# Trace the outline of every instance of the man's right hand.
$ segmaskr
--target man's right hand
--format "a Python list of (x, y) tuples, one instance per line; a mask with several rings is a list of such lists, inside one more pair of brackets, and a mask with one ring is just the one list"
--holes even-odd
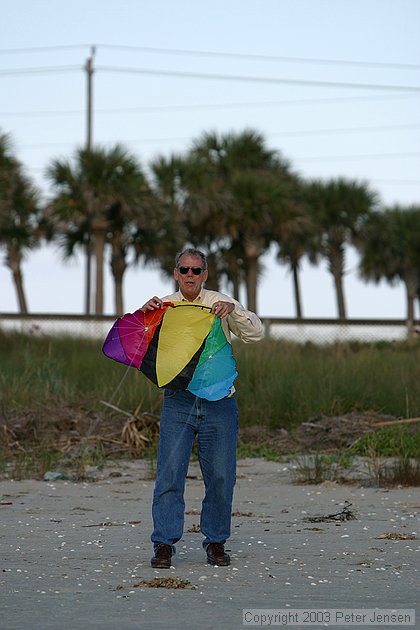
[(144, 312), (151, 311), (159, 309), (163, 307), (163, 302), (159, 297), (155, 296), (154, 296), (143, 305), (140, 310)]

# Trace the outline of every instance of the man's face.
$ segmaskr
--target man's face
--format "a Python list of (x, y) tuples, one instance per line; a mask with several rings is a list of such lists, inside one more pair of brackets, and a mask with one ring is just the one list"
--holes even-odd
[[(186, 254), (181, 257), (177, 268), (174, 269), (174, 276), (184, 297), (191, 301), (193, 301), (199, 294), (203, 283), (207, 280), (208, 274), (207, 270), (203, 271), (203, 264), (201, 258)], [(196, 271), (200, 268), (200, 273), (194, 274), (193, 269)], [(184, 272), (187, 268), (187, 273), (181, 273), (181, 269)]]

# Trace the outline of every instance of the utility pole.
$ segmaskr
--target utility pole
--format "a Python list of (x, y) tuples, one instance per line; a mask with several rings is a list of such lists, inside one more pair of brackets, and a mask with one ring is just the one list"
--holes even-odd
[(87, 59), (86, 63), (85, 68), (87, 75), (87, 120), (86, 149), (89, 151), (92, 145), (92, 128), (93, 92), (93, 75), (94, 71), (93, 66), (93, 61), (95, 53), (95, 47), (91, 47), (91, 56)]
[[(86, 60), (85, 69), (87, 76), (87, 90), (86, 113), (86, 151), (89, 152), (92, 147), (93, 93), (93, 60), (95, 53), (95, 47), (91, 47), (91, 56)], [(86, 243), (86, 277), (85, 300), (85, 314), (90, 316), (91, 310), (91, 283), (92, 271), (91, 267), (92, 255), (91, 228), (90, 221), (91, 217), (90, 196), (90, 192), (86, 190), (87, 196), (88, 228)]]

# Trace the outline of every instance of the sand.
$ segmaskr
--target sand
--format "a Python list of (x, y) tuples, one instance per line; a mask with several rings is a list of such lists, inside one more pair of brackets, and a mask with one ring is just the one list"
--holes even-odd
[[(232, 521), (232, 535), (227, 544), (232, 560), (230, 567), (212, 567), (206, 563), (199, 526), (199, 512), (204, 489), (197, 464), (191, 463), (186, 488), (186, 510), (184, 538), (178, 543), (171, 570), (155, 570), (150, 567), (152, 548), (149, 537), (151, 529), (150, 505), (153, 487), (148, 461), (117, 462), (101, 471), (92, 471), (92, 481), (2, 481), (0, 514), (1, 564), (0, 591), (1, 629), (117, 628), (214, 629), (243, 628), (243, 609), (412, 609), (418, 600), (420, 495), (417, 488), (398, 488), (388, 489), (329, 483), (317, 485), (297, 485), (291, 482), (291, 463), (268, 462), (261, 459), (239, 460)], [(345, 506), (356, 517), (350, 520), (324, 517), (345, 512)]]

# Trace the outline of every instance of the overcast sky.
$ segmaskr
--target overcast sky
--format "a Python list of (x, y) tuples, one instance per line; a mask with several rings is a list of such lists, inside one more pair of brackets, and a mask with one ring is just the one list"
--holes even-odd
[[(153, 156), (186, 150), (203, 131), (238, 132), (250, 127), (264, 134), (270, 147), (279, 150), (304, 178), (346, 177), (368, 182), (378, 193), (384, 205), (420, 205), (420, 1), (411, 0), (214, 0), (210, 4), (193, 0), (122, 0), (118, 3), (107, 0), (73, 0), (67, 3), (51, 0), (3, 0), (0, 4), (0, 130), (11, 134), (18, 158), (47, 197), (49, 192), (44, 169), (53, 158), (68, 158), (86, 142), (86, 74), (84, 66), (95, 45), (93, 89), (93, 143), (110, 146), (119, 141), (137, 156), (145, 168)], [(30, 255), (24, 265), (24, 282), (31, 312), (84, 312), (82, 258), (64, 264), (54, 245)], [(349, 250), (345, 286), (349, 317), (405, 317), (404, 287), (360, 283), (357, 276), (357, 255)], [(264, 259), (265, 269), (258, 296), (259, 314), (266, 316), (293, 316), (294, 312), (290, 275), (269, 253)], [(304, 263), (302, 280), (304, 314), (309, 317), (337, 315), (332, 280), (324, 265), (315, 269)], [(133, 311), (153, 294), (164, 295), (172, 290), (172, 283), (163, 281), (159, 273), (138, 267), (127, 272), (124, 310)], [(8, 268), (0, 265), (0, 312), (16, 312), (18, 307)], [(106, 282), (106, 312), (113, 313), (112, 284), (108, 275)]]

